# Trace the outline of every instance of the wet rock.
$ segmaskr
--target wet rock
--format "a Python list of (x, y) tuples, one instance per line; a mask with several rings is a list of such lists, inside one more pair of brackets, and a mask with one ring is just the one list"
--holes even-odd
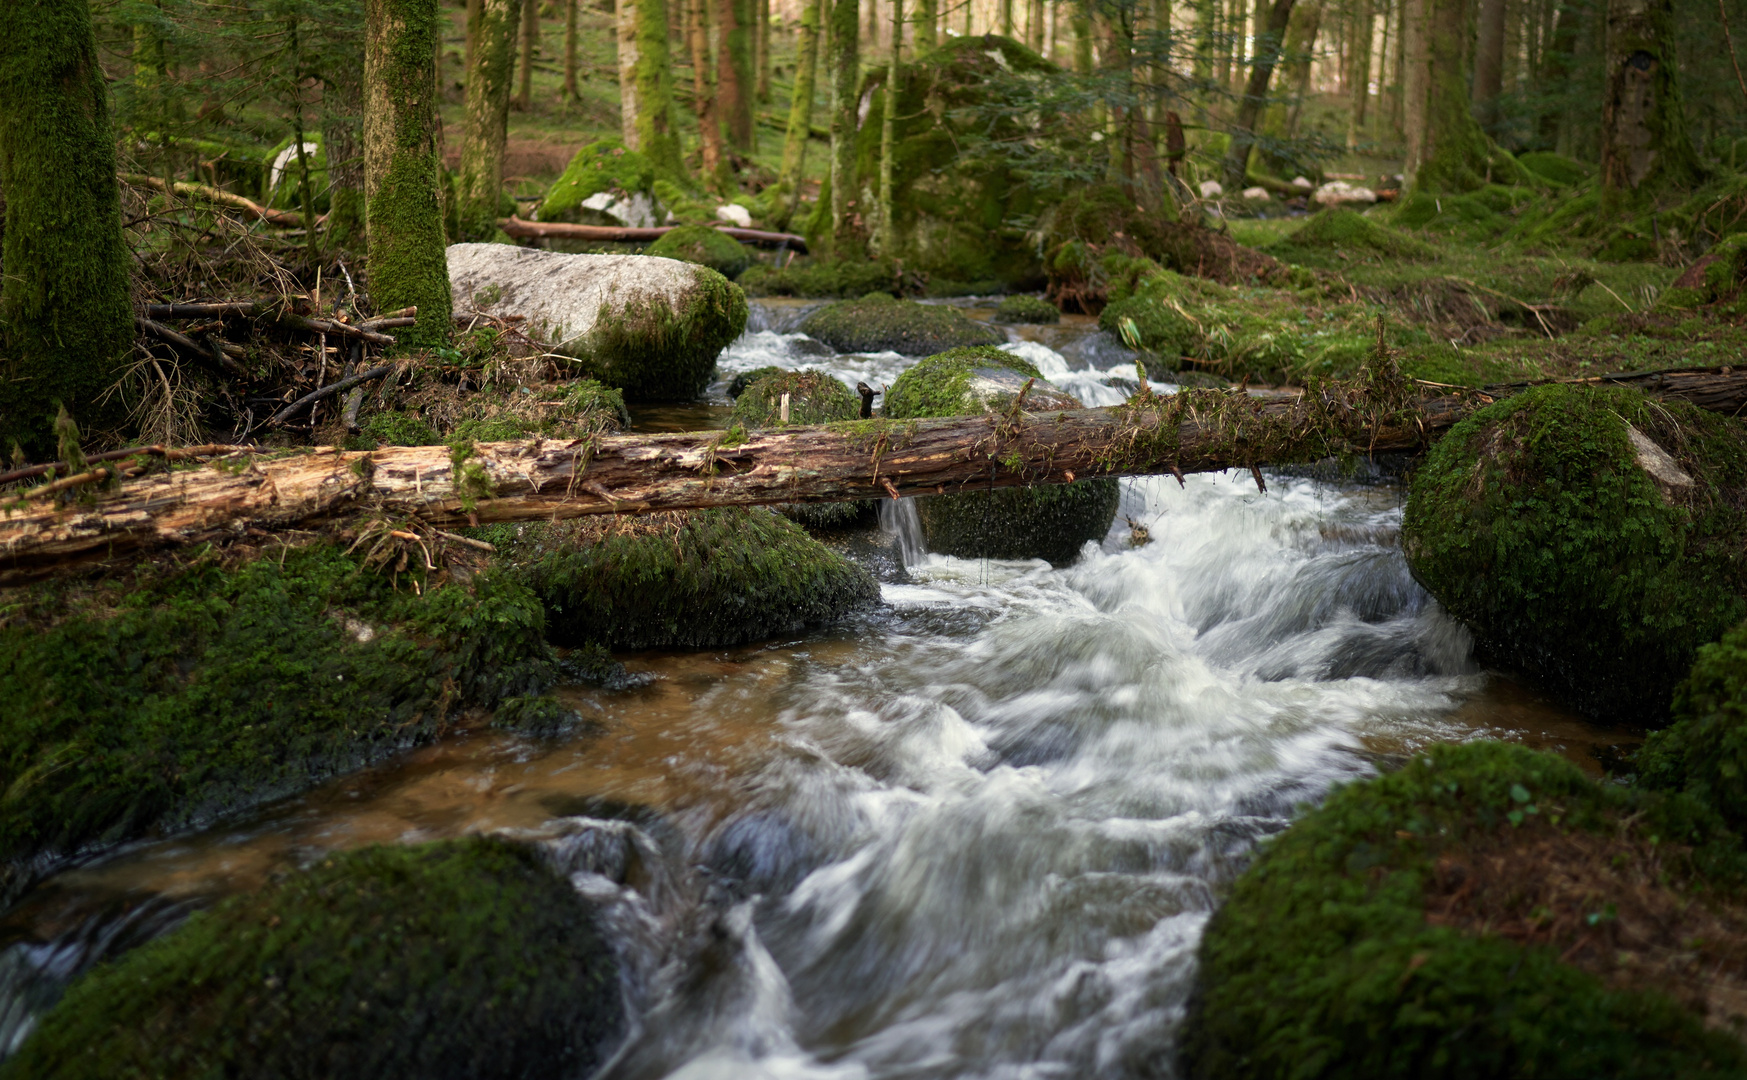
[[(1045, 559), (1060, 566), (1075, 561), (1086, 541), (1102, 541), (1114, 519), (1120, 492), (1115, 479), (1097, 478), (1059, 486), (1005, 489), (918, 498), (916, 505), (928, 550), (965, 558)], [(996, 348), (963, 348), (930, 357), (903, 373), (887, 393), (884, 414), (899, 419), (998, 412), (1012, 408), (1022, 390), (1024, 410), (1034, 412), (1080, 407), (1080, 401), (1043, 380), (1036, 369), (1021, 358)]]
[(1414, 481), (1403, 526), (1403, 546), (1414, 574), (1451, 613), (1471, 627), (1484, 654), (1504, 666), (1525, 672), (1566, 704), (1603, 720), (1654, 726), (1667, 719), (1671, 691), (1692, 664), (1698, 649), (1747, 616), (1747, 566), (1740, 554), (1747, 542), (1747, 434), (1737, 422), (1676, 402), (1652, 402), (1633, 389), (1555, 385), (1535, 389), (1483, 409), (1440, 440)]
[(839, 618), (879, 596), (871, 574), (807, 535), (799, 526), (768, 509), (760, 507), (685, 511), (507, 527), (496, 543), (501, 554), (545, 604), (548, 637), (560, 645), (600, 644), (616, 650), (709, 648), (763, 639)]
[(898, 300), (885, 293), (871, 293), (857, 300), (832, 304), (810, 315), (802, 324), (801, 331), (843, 352), (895, 352), (911, 356), (927, 356), (960, 346), (1000, 344), (1007, 339), (1002, 332), (973, 321), (955, 308)]
[(996, 310), (994, 322), (1006, 324), (1052, 324), (1060, 321), (1060, 313), (1054, 305), (1039, 297), (1028, 295), (1016, 295), (1003, 298)]
[(629, 400), (669, 400), (695, 398), (709, 382), (718, 353), (744, 329), (748, 313), (744, 294), (717, 271), (677, 260), (630, 255), (572, 255), (494, 244), (458, 244), (448, 247), (448, 266), (456, 311), (478, 310), (499, 316), (522, 316), (517, 328), (530, 337), (582, 362), (586, 374), (623, 391)]
[(529, 847), (497, 839), (477, 838), (413, 847), (376, 847), (330, 857), (253, 895), (237, 896), (76, 982), (6, 1068), (7, 1075), (64, 1077), (177, 1076), (322, 1077), (394, 1080), (586, 1074), (609, 1054), (625, 1029), (614, 958), (597, 929), (595, 911)]
[[(858, 419), (861, 401), (843, 382), (825, 372), (760, 369), (766, 372), (737, 394), (729, 424), (738, 423), (750, 430), (784, 426), (828, 423)], [(875, 506), (874, 500), (853, 500), (842, 502), (797, 503), (779, 504), (776, 510), (810, 530), (827, 530), (847, 527), (871, 519)], [(787, 396), (787, 418), (783, 418), (783, 399)]]
[(654, 170), (645, 155), (626, 148), (616, 139), (605, 139), (583, 146), (573, 157), (563, 174), (554, 182), (536, 212), (537, 220), (614, 226), (651, 227), (660, 223), (654, 189)]
[(1369, 205), (1377, 202), (1377, 194), (1371, 189), (1350, 184), (1345, 181), (1335, 180), (1327, 183), (1316, 189), (1310, 200), (1319, 205), (1327, 207), (1354, 205)]
[(706, 266), (731, 280), (739, 276), (753, 261), (753, 257), (746, 247), (718, 230), (707, 226), (680, 226), (665, 234), (647, 248), (646, 255), (668, 258)]
[(1688, 676), (1675, 692), (1672, 708), (1673, 722), (1665, 729), (1652, 733), (1634, 760), (1642, 785), (1665, 790), (1689, 792), (1717, 811), (1736, 833), (1747, 832), (1747, 626), (1745, 622), (1716, 642), (1702, 648)]
[(1473, 743), (1416, 753), (1399, 771), (1342, 789), (1264, 848), (1208, 923), (1200, 950), (1199, 984), (1184, 1031), (1184, 1075), (1242, 1078), (1292, 1075), (1390, 1077), (1510, 1075), (1608, 1076), (1741, 1075), (1747, 1052), (1729, 1029), (1740, 1023), (1743, 985), (1724, 965), (1691, 963), (1691, 941), (1702, 932), (1708, 956), (1738, 955), (1746, 913), (1731, 899), (1710, 910), (1690, 898), (1713, 887), (1706, 872), (1735, 865), (1734, 836), (1686, 802), (1593, 782), (1564, 759), (1506, 743)]

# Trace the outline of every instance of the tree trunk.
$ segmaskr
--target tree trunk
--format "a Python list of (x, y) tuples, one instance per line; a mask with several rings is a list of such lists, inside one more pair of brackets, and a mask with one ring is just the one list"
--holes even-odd
[(1014, 0), (999, 0), (999, 25), (1001, 35), (1010, 38), (1014, 37)]
[[(1284, 132), (1286, 138), (1295, 138), (1305, 99), (1309, 93), (1314, 54), (1320, 31), (1320, 21), (1323, 10), (1322, 0), (1317, 0), (1312, 5), (1301, 5), (1296, 13), (1302, 12), (1306, 17), (1302, 46), (1297, 52), (1297, 59), (1288, 62), (1292, 65), (1292, 88)], [(1289, 38), (1288, 50), (1293, 51)]]
[(831, 161), (830, 165), (832, 256), (839, 259), (851, 257), (857, 245), (853, 214), (857, 180), (854, 147), (857, 131), (859, 64), (858, 38), (860, 25), (858, 0), (834, 0), (830, 16), (831, 22), (829, 68), (832, 80), (831, 97)]
[(1215, 46), (1218, 7), (1217, 0), (1195, 0), (1195, 40), (1191, 72), (1194, 83), (1192, 90), (1195, 103), (1194, 113), (1197, 124), (1208, 125), (1211, 84), (1216, 63)]
[(1472, 87), (1472, 99), (1477, 113), (1483, 126), (1491, 127), (1497, 123), (1497, 98), (1502, 91), (1504, 58), (1505, 54), (1506, 0), (1479, 0), (1477, 36)]
[(720, 112), (728, 144), (737, 150), (751, 151), (754, 137), (752, 92), (754, 88), (753, 50), (755, 0), (718, 0), (716, 7), (718, 41), (717, 66), (717, 90)]
[(1075, 73), (1088, 76), (1093, 70), (1093, 48), (1091, 30), (1091, 20), (1084, 3), (1074, 2), (1074, 13), (1070, 20), (1074, 41), (1073, 63)]
[(362, 73), (355, 65), (339, 64), (332, 67), (324, 84), (322, 104), (322, 133), (327, 158), (330, 189), (330, 207), (327, 219), (327, 242), (336, 248), (345, 249), (360, 245), (365, 239), (364, 153), (362, 135)]
[(1293, 120), (1308, 84), (1311, 55), (1320, 27), (1322, 0), (1304, 0), (1295, 6), (1287, 28), (1281, 63), (1282, 89), (1291, 100), (1276, 101), (1266, 106), (1261, 125), (1261, 152), (1256, 156), (1259, 169), (1277, 175), (1296, 164), (1278, 145), (1291, 137)]
[(902, 0), (891, 0), (891, 31), (890, 56), (885, 89), (881, 133), (881, 151), (879, 185), (879, 230), (878, 253), (885, 258), (895, 258), (897, 249), (894, 180), (895, 130), (901, 92)]
[(1045, 0), (1031, 0), (1029, 7), (1027, 43), (1035, 51), (1042, 55), (1044, 45), (1046, 15)]
[(1354, 152), (1363, 140), (1369, 99), (1373, 26), (1373, 14), (1370, 0), (1354, 0), (1352, 16), (1352, 39), (1349, 49), (1348, 77), (1350, 94), (1349, 119), (1346, 141), (1348, 153)]
[(1266, 25), (1259, 34), (1245, 95), (1239, 103), (1238, 112), (1224, 162), (1225, 185), (1234, 191), (1242, 189), (1246, 183), (1248, 160), (1255, 141), (1253, 133), (1267, 98), (1269, 82), (1280, 57), (1281, 45), (1288, 28), (1296, 0), (1274, 0)]
[(4, 190), (3, 281), (0, 285), (0, 453), (11, 453), (15, 444), (31, 452), (53, 444), (50, 426), (61, 404), (90, 430), (100, 430), (119, 418), (118, 402), (99, 406), (98, 398), (118, 377), (134, 336), (128, 277), (131, 260), (122, 238), (114, 138), (108, 112), (108, 94), (86, 0), (41, 0), (0, 4), (0, 190)]
[(919, 0), (913, 33), (914, 49), (919, 56), (937, 47), (938, 41), (939, 0)]
[(451, 299), (447, 270), (440, 183), (442, 166), (438, 148), (437, 86), (432, 56), (439, 35), (440, 15), (437, 0), (366, 0), (364, 145), (368, 222), (368, 259), (371, 297), (379, 310), (417, 306), (417, 324), (396, 335), (400, 351), (446, 345), (452, 338)]
[(701, 169), (706, 185), (717, 191), (726, 190), (727, 181), (727, 160), (717, 99), (715, 94), (709, 45), (709, 24), (710, 0), (681, 0), (688, 5), (686, 11), (687, 38), (693, 72), (693, 103), (699, 126)]
[(1428, 27), (1429, 74), (1426, 103), (1426, 129), (1423, 162), (1409, 179), (1416, 189), (1434, 192), (1459, 192), (1472, 190), (1494, 181), (1514, 184), (1520, 177), (1520, 169), (1508, 155), (1502, 154), (1474, 117), (1471, 108), (1471, 94), (1465, 75), (1468, 66), (1466, 0), (1431, 0)]
[(805, 154), (811, 130), (819, 47), (821, 0), (807, 0), (801, 12), (797, 38), (797, 61), (794, 85), (778, 184), (782, 196), (774, 205), (778, 214), (777, 228), (787, 228), (798, 204), (804, 168)]
[(1682, 189), (1697, 185), (1703, 173), (1687, 135), (1677, 83), (1671, 0), (1610, 0), (1607, 10), (1606, 84), (1603, 102), (1601, 162), (1603, 219), (1611, 219), (1631, 205), (1642, 203), (1669, 188)]
[(520, 46), (520, 84), (514, 107), (519, 111), (530, 111), (532, 103), (532, 86), (533, 62), (538, 52), (539, 38), (538, 4), (534, 2), (525, 2), (522, 7), (522, 16)]
[(457, 188), (459, 231), (461, 241), (488, 241), (496, 234), (503, 180), (503, 165), (516, 33), (524, 4), (534, 4), (538, 0), (482, 0), (474, 31), (473, 65), (466, 72), (463, 144)]
[(668, 18), (666, 0), (619, 0), (617, 7), (617, 28), (621, 102), (621, 134), (626, 147), (644, 153), (659, 176), (674, 179), (684, 175), (672, 102), (672, 73), (668, 43)]
[(755, 57), (756, 77), (756, 101), (767, 104), (771, 99), (771, 51), (770, 0), (755, 0), (757, 25)]
[(476, 30), (483, 0), (466, 0), (464, 26), (464, 72), (473, 71), (474, 53), (476, 42)]
[(579, 41), (578, 12), (580, 0), (564, 0), (565, 5), (564, 72), (564, 96), (566, 101), (573, 104), (580, 100), (578, 81), (578, 49)]
[(1429, 36), (1428, 19), (1431, 0), (1402, 0), (1403, 8), (1401, 71), (1402, 103), (1402, 127), (1406, 144), (1403, 174), (1410, 186), (1429, 155), (1430, 147), (1427, 106), (1429, 93), (1430, 75), (1428, 49)]

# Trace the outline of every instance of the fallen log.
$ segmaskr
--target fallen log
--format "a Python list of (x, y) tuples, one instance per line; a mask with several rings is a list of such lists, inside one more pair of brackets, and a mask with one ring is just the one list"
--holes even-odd
[[(206, 185), (180, 180), (168, 185), (162, 178), (141, 174), (122, 174), (119, 179), (136, 186), (147, 186), (181, 195), (196, 197), (248, 213), (261, 220), (280, 227), (301, 228), (304, 222), (300, 213), (266, 207), (243, 196)], [(317, 219), (318, 225), (325, 219), (324, 215)]]
[[(563, 441), (538, 439), (459, 446), (394, 447), (362, 452), (331, 447), (227, 457), (200, 468), (144, 477), (112, 491), (60, 491), (56, 499), (14, 497), (0, 512), (0, 586), (23, 583), (74, 563), (208, 541), (254, 529), (312, 528), (367, 512), (418, 519), (434, 527), (716, 506), (890, 498), (1072, 482), (1090, 477), (1188, 473), (1317, 460), (1337, 455), (1421, 450), (1493, 395), (1473, 390), (1419, 397), (1404, 380), (1328, 385), (1296, 397), (1264, 399), (1231, 391), (1197, 390), (1164, 397), (1143, 391), (1121, 407), (1026, 414), (1020, 401), (1007, 413), (911, 421), (876, 419), (747, 433), (741, 430), (609, 436)], [(1643, 375), (1638, 382), (1660, 397), (1685, 397), (1726, 414), (1747, 409), (1747, 372), (1708, 369)]]
[[(637, 243), (651, 242), (680, 226), (637, 227), (600, 226), (552, 222), (530, 222), (514, 216), (499, 220), (499, 227), (510, 237), (528, 239), (548, 238)], [(718, 231), (741, 242), (763, 247), (788, 249), (803, 256), (809, 253), (805, 238), (796, 234), (715, 225)]]

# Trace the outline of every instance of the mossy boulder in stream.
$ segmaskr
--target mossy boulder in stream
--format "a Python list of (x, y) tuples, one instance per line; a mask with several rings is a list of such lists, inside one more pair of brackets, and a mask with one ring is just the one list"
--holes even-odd
[(309, 788), (326, 777), (362, 766), (460, 723), (468, 709), (499, 707), (540, 692), (559, 679), (539, 600), (530, 590), (502, 573), (418, 572), (431, 545), (400, 541), (384, 529), (361, 538), (355, 550), (329, 543), (243, 554), (206, 552), (181, 563), (146, 563), (133, 575), (97, 582), (55, 582), (9, 592), (0, 611), (0, 732), (0, 898), (12, 893), (60, 857), (159, 830), (178, 828)]
[[(860, 399), (842, 381), (828, 374), (811, 370), (797, 371), (773, 368), (757, 370), (763, 374), (738, 391), (729, 389), (736, 398), (729, 425), (737, 423), (749, 430), (782, 426), (782, 400), (786, 394), (789, 400), (788, 425), (808, 425), (854, 420), (860, 416)], [(838, 502), (796, 503), (780, 504), (775, 509), (809, 529), (823, 530), (846, 527), (865, 520), (874, 512), (874, 500), (855, 500)]]
[(955, 308), (898, 300), (885, 293), (870, 293), (860, 299), (833, 304), (811, 314), (801, 325), (801, 331), (842, 352), (861, 353), (889, 351), (911, 356), (925, 356), (961, 346), (996, 345), (1006, 341), (1005, 333), (973, 321)]
[[(965, 558), (1046, 559), (1058, 565), (1074, 562), (1086, 541), (1101, 541), (1111, 526), (1120, 496), (1116, 479), (1098, 478), (1062, 485), (978, 491), (918, 498), (916, 505), (928, 550)], [(1043, 380), (1035, 366), (1015, 355), (993, 347), (955, 349), (926, 359), (904, 372), (887, 392), (884, 413), (897, 419), (967, 415), (1008, 410), (1028, 381), (1032, 384), (1024, 399), (1023, 407), (1032, 412), (1082, 407), (1076, 399)]]
[(1004, 297), (997, 306), (994, 322), (1005, 324), (1051, 324), (1060, 322), (1060, 314), (1055, 305), (1038, 296), (1022, 294)]
[(1657, 788), (1688, 791), (1717, 810), (1735, 831), (1747, 833), (1747, 622), (1714, 643), (1702, 648), (1686, 680), (1677, 688), (1672, 706), (1673, 722), (1665, 729), (1652, 733), (1635, 760), (1643, 783)]
[(561, 645), (599, 644), (617, 650), (710, 648), (758, 640), (838, 618), (878, 598), (878, 586), (868, 571), (819, 543), (792, 521), (760, 507), (695, 510), (493, 528), (491, 537), (544, 602), (550, 637)]
[(1449, 611), (1472, 629), (1483, 652), (1498, 664), (1524, 672), (1571, 706), (1600, 719), (1655, 726), (1666, 719), (1671, 694), (1702, 647), (1747, 616), (1747, 429), (1738, 422), (1679, 402), (1650, 400), (1632, 389), (1549, 385), (1500, 401), (1464, 421), (1438, 442), (1413, 481), (1403, 525), (1403, 547), (1414, 575)]
[[(1344, 788), (1265, 846), (1209, 922), (1200, 950), (1199, 983), (1184, 1030), (1185, 1075), (1212, 1078), (1386, 1078), (1747, 1076), (1747, 1052), (1728, 1028), (1740, 1025), (1738, 986), (1728, 974), (1746, 947), (1740, 842), (1690, 798), (1660, 796), (1593, 782), (1564, 759), (1506, 743), (1431, 747), (1398, 772)], [(1692, 962), (1693, 939), (1699, 937), (1714, 963)]]
[(752, 264), (753, 258), (749, 250), (742, 244), (713, 227), (698, 225), (687, 225), (678, 227), (660, 237), (646, 249), (646, 254), (707, 266), (731, 280), (737, 277)]
[(74, 983), (0, 1074), (8, 1078), (226, 1077), (406, 1080), (586, 1075), (609, 1054), (625, 1026), (614, 960), (597, 927), (593, 908), (532, 849), (489, 837), (410, 847), (374, 847), (332, 856), (255, 894), (233, 897)]

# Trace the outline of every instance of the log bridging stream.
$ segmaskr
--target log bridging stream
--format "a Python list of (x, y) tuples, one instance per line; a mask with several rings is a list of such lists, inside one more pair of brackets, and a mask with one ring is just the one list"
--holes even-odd
[[(56, 500), (13, 496), (0, 523), (0, 586), (28, 582), (69, 564), (224, 538), (250, 530), (315, 528), (363, 513), (412, 518), (434, 527), (708, 507), (929, 495), (1027, 485), (1064, 484), (1091, 477), (1190, 473), (1317, 460), (1330, 456), (1419, 451), (1493, 395), (1474, 390), (1415, 397), (1411, 382), (1381, 380), (1324, 387), (1296, 397), (1266, 399), (1225, 391), (1189, 391), (1167, 397), (1144, 392), (1120, 407), (1029, 414), (1015, 408), (999, 414), (909, 421), (874, 420), (795, 428), (624, 435), (349, 451), (329, 447), (232, 455), (197, 467), (139, 477), (112, 491), (60, 490)], [(1747, 374), (1713, 369), (1606, 377), (1732, 415), (1747, 407)]]

